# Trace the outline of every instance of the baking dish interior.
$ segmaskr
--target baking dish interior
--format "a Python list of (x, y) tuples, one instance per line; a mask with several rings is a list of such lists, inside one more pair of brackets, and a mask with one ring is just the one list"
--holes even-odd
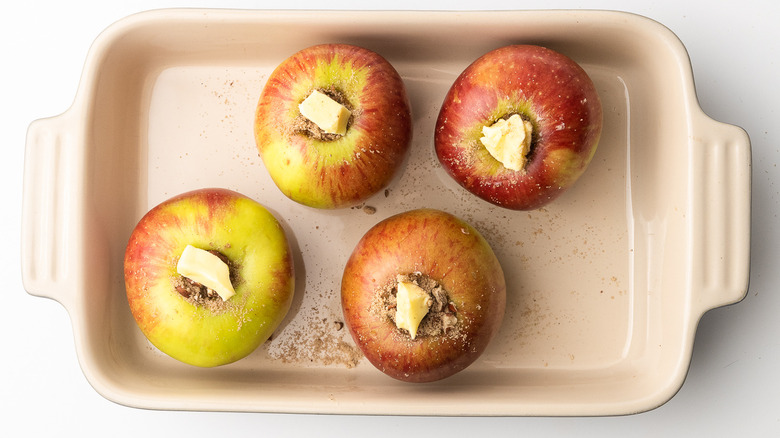
[[(85, 110), (86, 156), (85, 216), (89, 218), (84, 293), (78, 304), (83, 320), (74, 322), (82, 365), (91, 383), (105, 396), (120, 403), (151, 408), (304, 412), (423, 414), (594, 414), (635, 412), (662, 404), (678, 389), (686, 371), (695, 324), (689, 314), (687, 282), (688, 128), (693, 94), (684, 50), (669, 32), (649, 20), (618, 13), (477, 13), (467, 16), (447, 13), (393, 14), (159, 11), (129, 18), (109, 28), (94, 45), (80, 90)], [(283, 223), (296, 253), (296, 298), (290, 313), (273, 338), (249, 357), (221, 368), (201, 369), (178, 363), (150, 346), (132, 320), (125, 297), (122, 262), (125, 244), (136, 222), (148, 209), (172, 195), (209, 185), (240, 191), (266, 205)], [(393, 381), (361, 359), (341, 322), (338, 291), (342, 267), (355, 243), (370, 226), (389, 215), (421, 206), (447, 210), (471, 222), (490, 241), (505, 270), (508, 287), (507, 311), (501, 331), (480, 360), (459, 375), (433, 384), (411, 385)], [(572, 57), (586, 69), (597, 85), (604, 109), (604, 131), (592, 165), (576, 185), (548, 207), (532, 212), (505, 211), (468, 195), (442, 172), (433, 153), (432, 133), (441, 100), (455, 77), (474, 59), (493, 48), (515, 43), (544, 45)], [(412, 104), (415, 128), (411, 155), (387, 191), (369, 200), (375, 215), (356, 208), (321, 212), (292, 203), (277, 191), (257, 154), (252, 135), (254, 106), (268, 74), (286, 57), (303, 47), (324, 42), (343, 42), (365, 46), (385, 56), (404, 78)]]

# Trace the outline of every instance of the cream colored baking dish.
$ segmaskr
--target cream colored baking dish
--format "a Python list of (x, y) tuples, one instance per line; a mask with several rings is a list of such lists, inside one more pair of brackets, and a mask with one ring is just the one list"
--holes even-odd
[[(88, 381), (106, 398), (125, 405), (156, 409), (328, 413), (447, 415), (598, 415), (635, 413), (662, 405), (680, 388), (687, 372), (697, 323), (706, 310), (739, 301), (748, 290), (751, 156), (748, 137), (742, 129), (713, 121), (698, 107), (689, 60), (682, 44), (667, 28), (642, 17), (616, 12), (278, 12), (210, 10), (161, 10), (131, 16), (109, 27), (92, 46), (73, 106), (60, 116), (32, 122), (28, 134), (25, 166), (22, 256), (24, 285), (30, 294), (57, 299), (71, 315), (78, 357)], [(284, 223), (296, 249), (297, 289), (292, 311), (275, 336), (248, 358), (217, 369), (201, 369), (181, 364), (155, 350), (138, 331), (126, 303), (122, 274), (123, 249), (134, 225), (149, 208), (174, 194), (209, 185), (239, 190), (268, 206)], [(416, 386), (391, 380), (360, 357), (342, 324), (338, 293), (342, 267), (355, 243), (370, 226), (393, 213), (424, 206), (442, 209), (463, 217), (477, 227), (493, 245), (507, 273), (508, 303), (506, 318), (498, 336), (476, 364), (451, 379)], [(432, 146), (433, 125), (444, 94), (458, 73), (480, 54), (509, 43), (541, 44), (565, 53), (583, 65), (599, 88), (605, 112), (603, 139), (590, 168), (574, 187), (546, 209), (529, 213), (502, 210), (475, 199), (451, 181), (438, 166)], [(276, 190), (255, 150), (252, 134), (253, 110), (266, 77), (279, 62), (301, 48), (321, 42), (347, 42), (382, 53), (401, 72), (411, 97), (415, 127), (411, 156), (389, 188), (366, 203), (377, 210), (316, 211), (291, 202)]]

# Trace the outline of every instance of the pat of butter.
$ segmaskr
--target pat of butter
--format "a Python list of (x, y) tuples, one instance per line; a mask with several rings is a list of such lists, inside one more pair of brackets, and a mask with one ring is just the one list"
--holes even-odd
[(529, 121), (523, 119), (519, 115), (515, 114), (507, 119), (502, 119), (489, 126), (483, 126), (482, 131), (483, 136), (479, 139), (491, 155), (509, 169), (517, 171), (524, 168), (526, 161), (526, 157), (530, 150), (533, 128), (533, 124)]
[(334, 100), (327, 95), (315, 89), (298, 107), (302, 115), (315, 124), (324, 132), (334, 134), (344, 135), (351, 112), (344, 106)]
[(177, 268), (178, 273), (217, 292), (224, 302), (234, 295), (235, 291), (231, 283), (230, 278), (229, 267), (217, 256), (207, 251), (188, 245), (187, 245), (178, 261)]
[(396, 303), (396, 326), (400, 329), (406, 329), (410, 334), (412, 339), (416, 338), (418, 328), (421, 321), (428, 312), (432, 302), (430, 295), (421, 288), (413, 283), (399, 282), (397, 286)]

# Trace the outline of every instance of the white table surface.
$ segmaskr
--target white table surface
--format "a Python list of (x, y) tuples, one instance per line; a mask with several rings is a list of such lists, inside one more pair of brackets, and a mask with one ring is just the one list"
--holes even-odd
[[(732, 2), (700, 1), (650, 1), (630, 3), (623, 1), (478, 2), (454, 1), (317, 1), (287, 0), (283, 2), (239, 1), (45, 1), (8, 3), (1, 16), (2, 82), (0, 133), (5, 166), (1, 175), (6, 205), (0, 230), (8, 246), (0, 255), (5, 300), (0, 307), (0, 358), (0, 436), (260, 436), (391, 436), (444, 436), (503, 435), (544, 436), (780, 436), (780, 292), (780, 170), (780, 42), (780, 3), (773, 0)], [(744, 127), (751, 137), (753, 152), (752, 262), (749, 294), (743, 302), (707, 313), (699, 324), (689, 376), (673, 400), (654, 410), (633, 416), (594, 418), (427, 418), (151, 411), (120, 406), (103, 398), (91, 388), (78, 366), (70, 321), (64, 308), (53, 301), (29, 296), (22, 286), (19, 250), (25, 129), (34, 119), (56, 115), (67, 109), (74, 97), (87, 51), (98, 33), (111, 23), (134, 12), (176, 6), (311, 9), (525, 9), (543, 7), (550, 9), (612, 9), (639, 13), (665, 24), (680, 37), (690, 53), (700, 105), (712, 118)]]

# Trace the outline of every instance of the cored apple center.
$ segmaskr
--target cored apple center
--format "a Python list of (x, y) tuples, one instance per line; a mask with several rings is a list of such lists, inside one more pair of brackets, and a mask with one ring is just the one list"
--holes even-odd
[[(315, 123), (299, 113), (293, 122), (292, 131), (320, 141), (335, 141), (344, 135), (326, 132)], [(347, 133), (348, 132), (354, 120), (355, 114), (355, 107), (347, 98), (345, 93), (334, 86), (327, 88), (317, 88), (306, 94), (307, 97), (316, 90), (324, 94), (337, 103), (344, 106), (351, 113), (346, 126)]]
[[(225, 303), (216, 291), (196, 281), (182, 275), (174, 275), (172, 279), (173, 287), (181, 296), (194, 305), (201, 306), (207, 306), (211, 308), (219, 308), (221, 303)], [(243, 281), (240, 275), (240, 266), (218, 250), (211, 249), (206, 251), (216, 256), (228, 267), (230, 280), (231, 283), (234, 288)]]
[[(535, 123), (528, 115), (521, 112), (511, 111), (491, 122), (485, 124), (480, 128), (483, 135), (478, 141), (479, 145), (484, 149), (506, 169), (524, 172), (535, 149), (538, 139), (538, 130)], [(504, 143), (503, 145), (507, 150), (497, 151), (496, 142)], [(491, 139), (488, 130), (493, 130), (497, 128), (503, 132), (494, 134)], [(516, 115), (519, 119), (517, 123), (511, 123)]]
[[(418, 337), (426, 337), (457, 334), (458, 330), (457, 308), (450, 299), (447, 291), (438, 281), (422, 273), (400, 274), (395, 278), (376, 290), (370, 311), (379, 317), (386, 318), (398, 327), (398, 305), (397, 298), (399, 283), (410, 283), (419, 287), (428, 295), (429, 299), (427, 312), (421, 320), (416, 330)], [(406, 329), (398, 328), (398, 333), (406, 340), (413, 340), (412, 334)]]

